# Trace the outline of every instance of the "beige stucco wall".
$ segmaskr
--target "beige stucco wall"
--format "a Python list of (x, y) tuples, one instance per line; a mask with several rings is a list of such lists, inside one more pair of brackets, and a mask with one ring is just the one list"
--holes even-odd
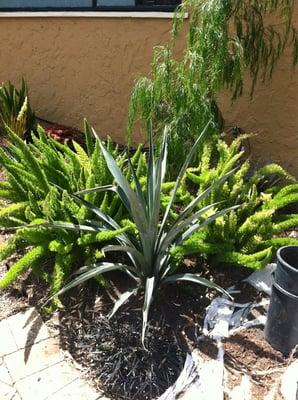
[[(0, 18), (0, 81), (12, 80), (16, 85), (23, 75), (28, 82), (33, 106), (40, 116), (57, 122), (76, 127), (82, 127), (82, 117), (87, 117), (100, 135), (110, 134), (115, 141), (123, 141), (127, 115), (128, 102), (133, 79), (149, 72), (153, 46), (167, 42), (171, 19), (140, 18)], [(298, 82), (297, 73), (292, 72), (290, 55), (288, 52), (280, 63), (271, 83), (267, 85), (258, 85), (252, 102), (248, 96), (244, 96), (232, 105), (227, 95), (221, 96), (220, 101), (227, 122), (238, 125), (245, 130), (259, 133), (258, 137), (252, 140), (252, 147), (254, 158), (280, 161), (298, 176)], [(294, 18), (298, 22), (298, 6)]]
[(108, 18), (0, 18), (0, 81), (12, 80), (15, 84), (24, 76), (28, 83), (32, 103), (38, 115), (57, 122), (81, 128), (83, 116), (87, 118), (95, 127), (99, 135), (111, 134), (116, 141), (122, 140), (127, 117), (127, 108), (133, 79), (149, 71), (153, 46), (166, 42), (172, 19)]
[(292, 55), (290, 51), (287, 51), (282, 60), (281, 59), (271, 81), (266, 84), (257, 84), (252, 100), (249, 95), (250, 87), (246, 84), (246, 94), (240, 98), (233, 104), (229, 100), (227, 94), (220, 95), (220, 104), (227, 124), (234, 124), (240, 126), (244, 131), (258, 134), (250, 140), (251, 146), (251, 158), (261, 164), (274, 161), (279, 163), (285, 167), (298, 178), (298, 67), (293, 71)]

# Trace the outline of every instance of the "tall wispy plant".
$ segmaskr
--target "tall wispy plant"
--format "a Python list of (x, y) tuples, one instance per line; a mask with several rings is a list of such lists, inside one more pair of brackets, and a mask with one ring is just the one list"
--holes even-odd
[[(298, 62), (298, 35), (292, 23), (295, 0), (264, 0), (260, 1), (250, 0), (184, 0), (178, 9), (173, 25), (173, 43), (155, 48), (151, 77), (144, 77), (136, 81), (132, 91), (129, 114), (128, 129), (128, 137), (131, 138), (135, 122), (140, 119), (148, 132), (150, 120), (154, 121), (155, 132), (160, 138), (165, 125), (169, 125), (169, 162), (174, 169), (180, 165), (200, 132), (210, 118), (213, 120), (208, 133), (220, 132), (223, 127), (223, 119), (216, 102), (216, 95), (225, 88), (230, 90), (234, 99), (243, 93), (245, 71), (249, 71), (252, 83), (251, 95), (258, 79), (266, 81), (270, 79), (277, 63), (287, 46), (293, 46), (293, 64)], [(187, 23), (188, 28), (185, 49), (181, 58), (175, 57), (174, 52), (175, 39), (182, 26)], [(189, 20), (184, 24), (186, 11), (189, 13)]]
[[(177, 273), (177, 264), (172, 262), (170, 250), (174, 245), (181, 244), (194, 233), (227, 212), (236, 208), (237, 206), (232, 207), (216, 212), (216, 204), (211, 204), (201, 209), (197, 206), (207, 197), (214, 188), (224, 182), (234, 171), (230, 172), (214, 183), (188, 205), (174, 222), (170, 220), (170, 212), (183, 175), (191, 160), (200, 141), (207, 130), (208, 125), (194, 144), (179, 173), (169, 201), (165, 211), (161, 214), (161, 188), (164, 181), (167, 165), (167, 145), (168, 133), (166, 128), (164, 133), (159, 157), (155, 158), (152, 137), (150, 134), (150, 146), (146, 184), (144, 190), (128, 157), (134, 190), (121, 171), (114, 159), (101, 142), (100, 146), (108, 167), (115, 180), (116, 185), (91, 189), (72, 195), (76, 200), (88, 208), (100, 219), (101, 223), (89, 221), (82, 225), (51, 223), (52, 227), (85, 231), (119, 230), (119, 224), (108, 215), (82, 198), (87, 193), (110, 190), (117, 193), (136, 227), (137, 235), (132, 236), (127, 231), (116, 236), (118, 245), (110, 245), (102, 249), (103, 253), (114, 252), (124, 252), (129, 256), (130, 262), (125, 265), (117, 263), (104, 262), (80, 269), (80, 275), (56, 294), (58, 295), (83, 282), (100, 274), (116, 270), (121, 270), (125, 272), (136, 282), (137, 288), (131, 291), (125, 292), (115, 304), (112, 316), (122, 304), (139, 289), (144, 291), (142, 340), (144, 342), (149, 312), (155, 291), (163, 285), (184, 281), (193, 282), (224, 292), (219, 286), (197, 274), (185, 273)], [(210, 216), (202, 222), (200, 218), (209, 211)]]

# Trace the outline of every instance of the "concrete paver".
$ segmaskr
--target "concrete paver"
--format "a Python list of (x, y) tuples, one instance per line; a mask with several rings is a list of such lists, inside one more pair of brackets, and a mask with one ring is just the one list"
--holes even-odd
[(15, 385), (23, 400), (30, 400), (34, 399), (43, 400), (51, 398), (51, 395), (68, 385), (76, 379), (77, 379), (78, 375), (65, 361), (54, 365), (41, 371), (35, 373), (27, 377), (16, 382)]
[(80, 379), (77, 379), (59, 391), (46, 400), (62, 400), (60, 399), (67, 400), (80, 400), (84, 399), (93, 400), (109, 400), (104, 397), (100, 397), (98, 393), (91, 387), (86, 386), (86, 382), (85, 382)]
[(16, 391), (15, 387), (13, 386), (13, 382), (6, 366), (3, 359), (1, 357), (0, 362), (0, 399), (11, 399), (15, 393)]
[(1, 381), (0, 384), (0, 399), (3, 400), (9, 400), (14, 398), (14, 397), (17, 393), (15, 388), (11, 386), (4, 384)]
[(29, 348), (27, 356), (26, 355), (26, 349), (22, 349), (15, 352), (4, 357), (4, 360), (9, 370), (13, 380), (17, 381), (26, 377), (32, 374), (45, 369), (49, 367), (62, 361), (63, 360), (63, 356), (59, 349), (58, 343), (53, 339), (51, 338), (36, 344)]
[(4, 320), (0, 321), (0, 357), (4, 356), (4, 355), (12, 353), (18, 349), (15, 341), (8, 324), (7, 320)]
[(12, 379), (4, 362), (3, 358), (1, 358), (0, 361), (0, 383), (3, 383), (7, 385), (13, 385), (13, 383)]
[(81, 378), (79, 372), (65, 360), (64, 356), (60, 350), (58, 340), (50, 335), (47, 328), (35, 310), (32, 308), (23, 313), (19, 313), (0, 322), (0, 400), (95, 400), (108, 400), (103, 394), (97, 391)]
[(40, 316), (35, 309), (31, 308), (23, 313), (19, 313), (10, 317), (6, 320), (12, 334), (17, 345), (18, 349), (22, 349), (33, 344), (49, 338), (50, 337), (49, 332), (47, 328), (43, 322)]

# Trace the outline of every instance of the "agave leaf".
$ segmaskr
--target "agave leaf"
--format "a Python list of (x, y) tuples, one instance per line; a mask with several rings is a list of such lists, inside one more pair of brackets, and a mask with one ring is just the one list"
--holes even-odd
[(155, 284), (155, 277), (151, 277), (146, 279), (145, 292), (144, 297), (143, 312), (143, 316), (142, 337), (142, 343), (144, 347), (145, 347), (144, 343), (146, 330), (148, 323), (148, 317), (151, 304), (153, 299), (153, 295)]
[(118, 310), (132, 295), (136, 294), (137, 290), (135, 289), (133, 289), (133, 290), (122, 293), (118, 300), (115, 303), (112, 310), (111, 311), (108, 315), (108, 317), (109, 319), (113, 317)]
[(95, 206), (91, 203), (85, 200), (80, 197), (73, 194), (69, 195), (73, 198), (78, 202), (82, 204), (86, 207), (102, 220), (109, 228), (117, 229), (121, 228), (117, 222), (107, 214)]
[(142, 253), (138, 251), (135, 247), (130, 246), (118, 245), (109, 245), (104, 247), (100, 250), (104, 253), (111, 252), (124, 252), (130, 254), (133, 258), (135, 262), (135, 264), (138, 268), (140, 272), (141, 273), (142, 273), (141, 268), (145, 263), (144, 257)]
[(211, 122), (211, 120), (209, 120), (209, 121), (195, 142), (193, 146), (183, 164), (180, 170), (173, 189), (166, 209), (163, 217), (159, 232), (159, 241), (163, 232), (170, 210), (172, 206), (178, 189), (182, 178), (184, 175), (185, 171), (187, 168), (202, 138), (205, 134)]
[(116, 162), (109, 152), (106, 149), (104, 145), (100, 141), (100, 147), (110, 171), (119, 186), (118, 193), (126, 207), (128, 211), (134, 219), (139, 231), (146, 232), (146, 212), (143, 208), (140, 200), (135, 192), (131, 188), (129, 183), (121, 171)]
[(167, 158), (167, 136), (168, 128), (166, 127), (164, 131), (163, 140), (161, 151), (160, 155), (157, 162), (155, 184), (154, 188), (153, 207), (150, 214), (151, 218), (150, 217), (151, 224), (157, 232), (159, 219), (160, 209), (160, 202), (161, 190), (162, 184), (164, 180), (166, 172)]
[[(110, 228), (119, 229), (121, 228), (114, 219), (91, 203), (86, 200), (82, 199), (78, 194), (83, 194), (91, 193), (97, 191), (102, 191), (98, 189), (103, 188), (103, 192), (105, 190), (109, 190), (109, 188), (115, 188), (115, 190), (112, 190), (117, 192), (117, 188), (112, 186), (113, 185), (108, 185), (100, 188), (88, 189), (80, 192), (76, 192), (77, 194), (70, 194), (71, 197), (78, 202), (82, 204), (92, 212), (96, 215), (110, 227)], [(63, 188), (55, 184), (52, 185), (56, 187), (60, 190), (63, 191)]]
[(86, 143), (88, 154), (89, 157), (91, 157), (95, 149), (94, 141), (92, 137), (92, 133), (89, 125), (86, 118), (84, 120), (84, 131)]
[(217, 187), (223, 183), (233, 174), (234, 174), (238, 167), (233, 169), (227, 173), (219, 179), (212, 183), (204, 192), (199, 195), (193, 200), (191, 202), (183, 211), (180, 215), (175, 223), (175, 224), (178, 223), (189, 213), (202, 201)]
[(182, 273), (184, 274), (178, 274), (172, 275), (168, 277), (163, 280), (163, 283), (175, 283), (179, 281), (185, 281), (199, 284), (205, 286), (209, 288), (218, 290), (219, 291), (230, 298), (232, 298), (230, 294), (225, 290), (223, 288), (207, 279), (202, 277), (198, 274)]
[(150, 210), (152, 210), (153, 196), (155, 185), (154, 179), (155, 177), (155, 162), (152, 132), (152, 126), (150, 126), (149, 135), (149, 154), (148, 161), (147, 176), (147, 180), (146, 185), (147, 189), (146, 194), (147, 192), (147, 202), (149, 213), (150, 215)]
[(83, 273), (66, 285), (49, 299), (49, 301), (53, 298), (58, 296), (86, 281), (99, 275), (116, 270), (122, 270), (131, 269), (131, 266), (123, 265), (125, 264), (103, 262), (103, 263), (91, 265), (87, 272)]
[(88, 189), (87, 189), (73, 193), (75, 194), (73, 195), (80, 196), (92, 193), (99, 192), (108, 191), (112, 191), (116, 193), (117, 193), (117, 189), (116, 186), (112, 185), (104, 185), (106, 186), (101, 186)]
[[(187, 218), (179, 224), (173, 224), (169, 231), (165, 234), (160, 242), (160, 244), (158, 250), (160, 251), (160, 255), (158, 259), (159, 262), (160, 258), (170, 245), (171, 243), (175, 242), (176, 237), (180, 234), (181, 235), (185, 229), (191, 225), (191, 226), (195, 226), (194, 224), (198, 219), (203, 214), (210, 209), (211, 209), (217, 205), (222, 202), (218, 202), (207, 206), (199, 210), (195, 213)], [(202, 226), (203, 222), (202, 222), (199, 227), (198, 229)], [(198, 223), (197, 226), (199, 225)]]
[(11, 231), (26, 228), (31, 228), (33, 229), (41, 227), (47, 227), (51, 228), (64, 229), (78, 231), (95, 232), (99, 232), (103, 230), (103, 228), (101, 227), (78, 224), (63, 222), (53, 221), (55, 222), (45, 222), (34, 224), (34, 223), (26, 225), (20, 225), (12, 227), (8, 227), (4, 230)]
[(140, 182), (136, 174), (130, 158), (128, 154), (128, 163), (130, 168), (131, 174), (132, 172), (133, 181), (135, 184), (138, 197), (142, 205), (142, 207), (146, 215), (146, 220), (148, 220), (148, 215), (147, 204), (146, 206), (144, 195), (142, 191)]
[[(95, 221), (95, 226), (99, 226), (101, 232), (108, 228), (109, 229), (111, 228), (116, 230), (121, 229), (120, 225), (112, 218), (107, 214), (89, 202), (79, 197), (80, 196), (70, 195), (76, 200), (84, 205), (91, 211), (101, 219), (105, 224), (105, 226), (100, 228), (100, 224), (99, 224)], [(133, 246), (132, 242), (129, 238), (124, 232), (117, 237), (120, 239), (125, 243), (128, 245)]]
[(239, 204), (235, 206), (229, 207), (222, 210), (214, 214), (201, 223), (198, 223), (193, 225), (187, 230), (182, 234), (181, 238), (177, 241), (177, 245), (188, 239), (191, 235), (199, 229), (200, 229), (209, 224), (216, 219), (221, 216), (225, 214), (238, 208), (239, 208)]
[(98, 227), (80, 224), (76, 224), (64, 222), (55, 221), (53, 222), (46, 222), (42, 224), (34, 225), (28, 225), (24, 227), (29, 228), (31, 227), (34, 228), (39, 226), (44, 227), (72, 230), (77, 231), (96, 232), (100, 232), (104, 230), (104, 228), (102, 227)]

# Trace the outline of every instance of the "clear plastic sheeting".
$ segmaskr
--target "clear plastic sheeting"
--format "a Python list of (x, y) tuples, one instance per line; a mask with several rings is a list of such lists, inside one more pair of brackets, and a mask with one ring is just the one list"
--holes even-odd
[(246, 280), (243, 280), (248, 283), (256, 289), (268, 295), (271, 295), (272, 277), (272, 275), (276, 268), (276, 263), (271, 263), (273, 264), (269, 264), (262, 270), (257, 271), (253, 272)]
[[(253, 319), (248, 319), (253, 308), (262, 307), (269, 304), (269, 298), (265, 298), (259, 303), (251, 303), (241, 304), (235, 303), (225, 297), (217, 297), (211, 302), (206, 311), (202, 336), (198, 338), (198, 349), (187, 355), (184, 367), (176, 383), (165, 392), (158, 400), (192, 400), (196, 399), (205, 400), (223, 400), (225, 390), (225, 379), (224, 350), (222, 346), (222, 339), (229, 336), (240, 329), (246, 329), (254, 326), (266, 324), (266, 316), (261, 315)], [(291, 363), (285, 372), (281, 379), (281, 393), (284, 400), (298, 400), (298, 360)], [(263, 270), (253, 272), (245, 281), (247, 282), (258, 290), (270, 295), (271, 289), (271, 277), (276, 265), (270, 264)], [(228, 392), (230, 400), (253, 400), (251, 393), (251, 383), (248, 375), (243, 374), (240, 384)], [(216, 359), (204, 359), (199, 355), (200, 343), (205, 337), (210, 337), (216, 340), (218, 352)], [(263, 400), (274, 400), (276, 394), (278, 390), (278, 385), (274, 385), (270, 391)], [(232, 293), (233, 288), (227, 290)]]
[(282, 378), (281, 385), (281, 393), (284, 399), (285, 400), (297, 400), (298, 398), (298, 360), (296, 360), (289, 365)]

